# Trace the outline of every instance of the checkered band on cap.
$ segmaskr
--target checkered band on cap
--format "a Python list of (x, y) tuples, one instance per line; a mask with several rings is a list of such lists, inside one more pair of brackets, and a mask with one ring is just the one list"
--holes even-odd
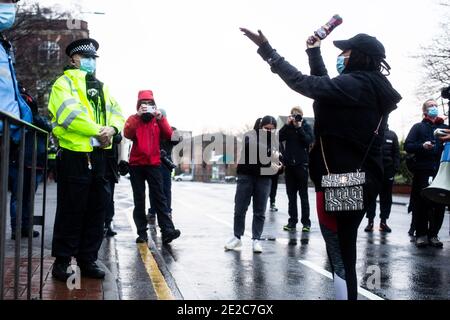
[(70, 51), (70, 56), (71, 56), (79, 52), (83, 53), (87, 52), (91, 52), (94, 54), (96, 54), (96, 50), (95, 46), (91, 43), (87, 44), (80, 45), (74, 48)]

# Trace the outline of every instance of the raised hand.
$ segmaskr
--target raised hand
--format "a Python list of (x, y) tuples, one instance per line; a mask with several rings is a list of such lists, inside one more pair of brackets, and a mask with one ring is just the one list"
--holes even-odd
[(246, 36), (251, 40), (259, 47), (264, 43), (268, 42), (267, 38), (264, 35), (261, 31), (262, 30), (258, 30), (258, 34), (251, 31), (245, 28), (240, 28), (240, 29), (244, 34)]

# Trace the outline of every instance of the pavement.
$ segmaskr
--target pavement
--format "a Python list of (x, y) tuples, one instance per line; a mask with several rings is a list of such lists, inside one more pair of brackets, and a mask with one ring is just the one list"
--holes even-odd
[[(51, 272), (54, 259), (51, 255), (51, 241), (54, 218), (56, 207), (56, 184), (50, 182), (47, 189), (46, 216), (44, 239), (43, 274), (43, 283), (42, 292), (40, 292), (41, 272), (40, 245), (42, 238), (42, 229), (35, 227), (41, 233), (40, 237), (33, 239), (32, 250), (32, 254), (31, 291), (30, 296), (32, 300), (40, 299), (47, 300), (115, 300), (119, 299), (118, 291), (116, 280), (107, 266), (101, 260), (97, 262), (106, 272), (105, 280), (88, 279), (82, 276), (79, 283), (79, 290), (77, 287), (70, 289), (67, 284), (56, 280), (52, 277)], [(15, 283), (14, 279), (15, 265), (15, 241), (10, 240), (10, 231), (7, 227), (7, 237), (5, 255), (5, 300), (15, 299)], [(28, 298), (27, 284), (28, 278), (27, 274), (28, 266), (28, 238), (22, 238), (21, 243), (21, 257), (19, 261), (20, 267), (20, 271), (18, 297), (19, 300), (24, 300)], [(42, 186), (40, 186), (36, 194), (35, 214), (39, 216), (42, 212)], [(108, 250), (106, 240), (102, 246), (101, 255)], [(9, 226), (9, 211), (7, 225)], [(75, 260), (71, 263), (75, 266)]]
[[(169, 245), (162, 245), (158, 227), (151, 227), (149, 231), (150, 239), (148, 245), (137, 245), (134, 240), (137, 236), (132, 217), (133, 203), (131, 186), (128, 179), (122, 179), (117, 186), (115, 195), (116, 211), (114, 227), (118, 234), (115, 238), (105, 238), (99, 253), (99, 264), (108, 273), (104, 281), (81, 278), (80, 288), (71, 290), (65, 283), (57, 282), (51, 275), (52, 258), (50, 254), (52, 232), (56, 202), (56, 186), (53, 182), (48, 185), (44, 249), (44, 285), (41, 299), (48, 300), (247, 300), (334, 300), (333, 286), (324, 243), (315, 214), (315, 192), (310, 189), (310, 199), (312, 228), (310, 233), (286, 232), (281, 228), (287, 221), (287, 198), (284, 185), (279, 186), (277, 201), (279, 211), (275, 213), (267, 212), (263, 238), (263, 253), (258, 255), (251, 252), (251, 206), (247, 215), (247, 228), (241, 251), (224, 252), (223, 246), (232, 234), (235, 184), (210, 184), (190, 182), (173, 182), (173, 217), (176, 227), (182, 231), (181, 237)], [(394, 203), (389, 223), (393, 230), (392, 234), (384, 234), (377, 231), (368, 234), (362, 231), (366, 222), (362, 223), (358, 238), (358, 252), (357, 271), (360, 284), (359, 299), (366, 300), (407, 300), (450, 299), (450, 256), (449, 215), (447, 214), (440, 234), (444, 249), (427, 248), (421, 249), (416, 248), (407, 234), (411, 217), (407, 212), (409, 196), (394, 196)], [(14, 298), (13, 263), (14, 241), (7, 240), (6, 299)], [(39, 299), (39, 238), (34, 240), (32, 284), (32, 298)], [(22, 261), (19, 285), (19, 298), (26, 299), (26, 239), (22, 243)], [(36, 210), (38, 214), (42, 191), (41, 187), (37, 194)]]

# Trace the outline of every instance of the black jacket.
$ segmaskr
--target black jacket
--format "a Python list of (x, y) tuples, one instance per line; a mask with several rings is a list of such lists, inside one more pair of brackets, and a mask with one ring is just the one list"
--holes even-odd
[(260, 132), (263, 130), (251, 130), (245, 134), (240, 157), (237, 168), (237, 174), (241, 175), (262, 176), (262, 169), (270, 167), (270, 157), (272, 153), (270, 136), (267, 134), (267, 141), (262, 141), (265, 140), (260, 137)]
[[(314, 99), (315, 126), (314, 131), (316, 142), (310, 154), (310, 175), (318, 190), (320, 189), (321, 177), (327, 173), (320, 148), (319, 138), (323, 140), (325, 156), (331, 173), (342, 173), (354, 171), (360, 167), (369, 144), (380, 121), (383, 117), (382, 125), (379, 132), (383, 132), (388, 120), (389, 113), (397, 108), (396, 104), (401, 100), (401, 96), (392, 87), (387, 78), (378, 71), (357, 71), (343, 74), (332, 79), (328, 75), (319, 48), (307, 49), (311, 71), (311, 76), (304, 75), (277, 53), (269, 44), (265, 43), (259, 48), (258, 52), (271, 66), (272, 71), (277, 74), (294, 90), (307, 97)], [(377, 136), (362, 169), (373, 178), (374, 183), (380, 184), (383, 173), (381, 148), (382, 142), (382, 134)]]
[(113, 182), (118, 183), (120, 175), (119, 174), (119, 164), (118, 166), (119, 158), (119, 152), (118, 147), (123, 139), (121, 132), (113, 137), (112, 146), (112, 148), (110, 149), (105, 150), (105, 153), (107, 162), (106, 173), (105, 175), (108, 180)]
[(172, 152), (174, 147), (182, 141), (182, 136), (178, 136), (177, 134), (177, 130), (175, 127), (171, 127), (175, 135), (172, 139), (160, 139), (160, 148), (166, 152), (167, 156), (171, 159), (172, 159)]
[(400, 166), (400, 151), (398, 138), (394, 131), (392, 131), (387, 128), (384, 133), (384, 141), (382, 149), (383, 159), (384, 173), (385, 177), (389, 177), (390, 178), (394, 177)]
[(282, 154), (283, 164), (286, 166), (308, 166), (309, 160), (309, 150), (310, 146), (313, 142), (314, 138), (311, 126), (304, 119), (302, 127), (296, 128), (295, 126), (286, 124), (279, 132), (279, 136), (280, 148)]
[[(431, 170), (436, 171), (439, 169), (440, 161), (443, 149), (443, 145), (441, 141), (434, 136), (434, 131), (438, 128), (449, 128), (441, 120), (434, 124), (429, 119), (424, 119), (423, 121), (414, 125), (410, 131), (405, 141), (404, 148), (405, 146), (405, 151), (411, 154), (415, 154), (416, 161), (415, 170)], [(434, 148), (430, 150), (423, 149), (423, 145), (426, 141), (430, 141), (435, 144)]]

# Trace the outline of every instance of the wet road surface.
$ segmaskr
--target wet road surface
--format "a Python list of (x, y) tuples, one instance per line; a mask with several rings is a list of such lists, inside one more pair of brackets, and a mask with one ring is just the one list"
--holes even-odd
[[(326, 256), (325, 245), (320, 232), (315, 211), (315, 197), (312, 188), (310, 194), (312, 228), (310, 234), (298, 232), (290, 233), (282, 230), (288, 219), (285, 186), (280, 184), (277, 197), (278, 213), (267, 212), (262, 245), (264, 250), (263, 254), (253, 254), (251, 242), (251, 206), (247, 215), (246, 230), (241, 251), (224, 252), (223, 245), (233, 234), (232, 230), (235, 184), (207, 184), (187, 182), (174, 182), (173, 187), (173, 217), (176, 227), (182, 231), (182, 236), (167, 247), (161, 245), (159, 229), (151, 232), (150, 250), (159, 266), (174, 299), (225, 299), (229, 300), (262, 299), (328, 300), (334, 298), (330, 269)], [(394, 205), (389, 223), (393, 230), (391, 234), (381, 234), (376, 227), (374, 233), (363, 232), (367, 220), (363, 220), (358, 237), (358, 255), (357, 272), (361, 288), (359, 299), (450, 299), (450, 255), (449, 218), (447, 213), (440, 235), (444, 249), (429, 248), (417, 249), (407, 234), (411, 217), (407, 212), (405, 205)], [(118, 270), (122, 284), (122, 298), (151, 298), (153, 294), (147, 294), (149, 274), (141, 270), (143, 258), (134, 242), (135, 235), (132, 231), (132, 192), (128, 180), (122, 179), (116, 190), (116, 223), (119, 233), (115, 240), (118, 254)], [(375, 227), (380, 221), (375, 220)]]

